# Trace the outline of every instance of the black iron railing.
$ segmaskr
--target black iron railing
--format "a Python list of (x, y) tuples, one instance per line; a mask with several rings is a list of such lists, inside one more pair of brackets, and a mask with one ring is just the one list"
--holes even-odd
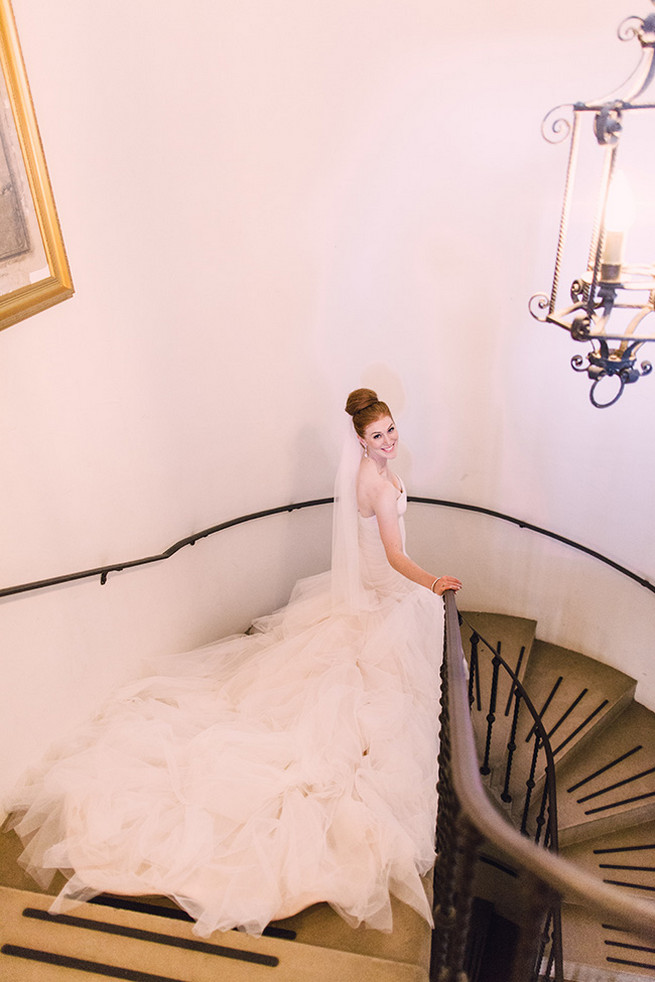
[[(162, 561), (171, 557), (186, 546), (192, 546), (198, 541), (230, 528), (256, 520), (298, 510), (333, 503), (333, 497), (324, 497), (266, 509), (225, 521), (190, 535), (178, 541), (160, 553), (137, 559), (113, 563), (77, 572), (59, 575), (18, 585), (0, 588), (0, 599), (23, 593), (52, 587), (87, 578), (99, 578), (101, 585), (106, 584), (109, 574)], [(408, 496), (408, 502), (432, 505), (479, 514), (498, 519), (554, 540), (591, 557), (608, 566), (651, 592), (655, 593), (655, 585), (646, 578), (598, 552), (559, 534), (532, 524), (524, 520), (480, 506), (420, 496)]]
[[(508, 737), (503, 746), (503, 756), (496, 764), (496, 770), (501, 772), (494, 783), (499, 800), (506, 805), (513, 803), (512, 784), (518, 784), (521, 790), (522, 806), (519, 827), (523, 835), (531, 835), (537, 845), (542, 841), (545, 848), (558, 852), (557, 794), (555, 762), (549, 734), (542, 721), (544, 708), (538, 711), (519, 677), (518, 671), (524, 652), (522, 648), (516, 671), (501, 657), (500, 644), (494, 646), (460, 615), (460, 621), (471, 630), (470, 645), (468, 697), (472, 715), (476, 712), (483, 716), (486, 724), (483, 739), (484, 751), (479, 773), (485, 777), (492, 775), (491, 750), (497, 718), (499, 682), (501, 670), (510, 681), (510, 689), (503, 715), (511, 718)], [(522, 775), (512, 783), (512, 774), (517, 744), (517, 733), (519, 718), (523, 707), (532, 722), (525, 741), (532, 744), (527, 777)], [(480, 681), (480, 642), (485, 646), (491, 657), (491, 678), (488, 690), (488, 705), (483, 705)], [(542, 789), (540, 803), (535, 813), (533, 806), (533, 793), (540, 785)], [(534, 822), (534, 829), (528, 828), (531, 814)]]
[[(502, 808), (502, 794), (484, 785), (486, 735), (481, 753), (477, 749), (471, 713), (470, 693), (477, 700), (475, 668), (472, 681), (463, 651), (458, 611), (452, 591), (444, 595), (446, 627), (441, 675), (442, 684), (437, 835), (437, 859), (434, 879), (435, 927), (432, 974), (442, 982), (464, 982), (468, 977), (467, 953), (474, 947), (471, 914), (476, 873), (488, 849), (515, 878), (513, 887), (519, 912), (518, 939), (511, 963), (507, 965), (507, 982), (534, 982), (538, 979), (563, 979), (561, 936), (557, 914), (561, 901), (580, 904), (612, 923), (623, 926), (651, 941), (655, 940), (655, 906), (625, 894), (558, 855), (552, 847), (553, 824), (548, 835), (530, 837), (514, 825)], [(537, 724), (536, 731), (540, 743), (544, 733)], [(493, 649), (494, 659), (500, 659), (499, 653)], [(506, 788), (504, 779), (497, 786)]]
[(6, 588), (0, 588), (0, 598), (51, 587), (83, 579), (99, 577), (101, 585), (106, 584), (109, 574), (159, 562), (170, 558), (186, 546), (193, 546), (198, 541), (225, 530), (259, 519), (310, 507), (332, 503), (334, 498), (321, 498), (272, 508), (231, 519), (192, 534), (178, 541), (160, 553), (137, 559), (114, 563), (77, 572), (65, 574)]
[[(479, 773), (489, 779), (496, 770), (495, 781), (489, 781), (486, 790), (504, 806), (514, 805), (517, 789), (520, 809), (519, 832), (531, 837), (535, 844), (556, 853), (559, 848), (558, 839), (557, 794), (555, 761), (549, 735), (542, 720), (543, 710), (538, 711), (519, 677), (525, 651), (522, 647), (515, 670), (501, 657), (500, 643), (494, 646), (460, 615), (460, 621), (470, 629), (470, 644), (468, 697), (472, 716), (477, 712), (484, 721), (480, 741), (484, 748)], [(542, 923), (534, 925), (535, 950), (533, 976), (564, 982), (560, 898), (555, 895)], [(522, 714), (528, 716), (528, 731), (526, 743), (532, 745), (527, 764), (527, 773), (513, 774), (519, 719)], [(492, 749), (498, 709), (499, 687), (501, 671), (510, 684), (508, 697), (504, 708), (500, 707), (500, 716), (509, 720), (509, 727), (501, 727), (502, 752), (493, 760)], [(480, 681), (480, 643), (487, 650), (491, 671), (487, 705), (483, 705)], [(537, 807), (533, 807), (533, 794), (542, 787)], [(517, 827), (516, 817), (511, 823)]]

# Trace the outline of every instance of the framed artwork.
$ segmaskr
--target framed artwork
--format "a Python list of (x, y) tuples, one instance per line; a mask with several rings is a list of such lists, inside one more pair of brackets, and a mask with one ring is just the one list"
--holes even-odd
[(42, 147), (10, 0), (0, 0), (0, 330), (71, 296), (74, 291)]

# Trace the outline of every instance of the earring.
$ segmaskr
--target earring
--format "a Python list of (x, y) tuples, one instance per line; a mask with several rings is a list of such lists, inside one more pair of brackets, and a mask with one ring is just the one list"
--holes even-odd
[(363, 444), (363, 456), (366, 458), (368, 458), (368, 448), (367, 444)]

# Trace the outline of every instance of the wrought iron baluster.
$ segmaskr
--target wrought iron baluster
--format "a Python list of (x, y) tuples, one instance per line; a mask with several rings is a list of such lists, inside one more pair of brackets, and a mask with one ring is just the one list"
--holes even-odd
[[(535, 973), (538, 978), (551, 979), (554, 963), (554, 951), (553, 940), (551, 932), (551, 926), (553, 922), (553, 910), (551, 909), (547, 915), (542, 934), (536, 965), (536, 969)], [(544, 961), (546, 962), (545, 969), (543, 967)]]
[[(518, 723), (524, 711), (531, 716), (534, 746), (526, 761), (529, 772), (522, 810), (520, 832), (526, 835), (530, 816), (534, 814), (533, 801), (536, 786), (545, 776), (545, 787), (541, 796), (537, 840), (539, 846), (557, 852), (557, 813), (553, 754), (543, 721), (518, 676), (525, 652), (522, 647), (515, 670), (502, 658), (499, 644), (494, 647), (470, 625), (471, 629), (471, 658), (468, 684), (458, 672), (457, 679), (472, 713), (475, 709), (476, 690), (481, 688), (481, 665), (489, 682), (488, 710), (481, 752), (482, 764), (477, 766), (482, 774), (491, 773), (493, 732), (503, 710), (508, 718), (508, 735), (501, 799), (510, 803), (512, 774), (518, 764), (517, 749)], [(465, 862), (467, 822), (474, 823), (458, 800), (439, 802), (441, 820), (452, 824), (439, 839), (441, 846), (437, 876), (444, 877), (439, 889), (435, 884), (435, 954), (432, 965), (432, 977), (442, 982), (468, 982), (463, 970), (462, 951), (464, 935), (460, 930), (460, 904), (466, 921), (469, 903), (468, 894), (473, 878)], [(545, 965), (544, 954), (554, 967), (556, 982), (563, 982), (563, 973), (556, 967), (562, 963), (561, 951), (552, 953), (552, 946), (548, 937), (542, 939), (545, 917), (556, 895), (545, 887), (543, 879), (535, 879), (534, 891), (520, 907), (519, 940), (513, 967), (508, 965), (508, 982), (522, 982), (536, 982), (535, 965)], [(448, 765), (447, 792), (456, 798), (453, 775), (457, 762), (451, 758), (451, 734), (450, 730), (444, 748), (444, 766)], [(500, 707), (500, 671), (505, 672), (511, 681), (507, 701)], [(560, 684), (556, 681), (541, 712), (546, 711)], [(459, 720), (448, 720), (453, 738), (459, 727)], [(485, 663), (480, 641), (491, 654)], [(451, 616), (451, 629), (455, 643), (461, 642), (461, 637), (456, 637)], [(545, 756), (545, 772), (540, 765), (542, 750)], [(477, 700), (481, 707), (482, 699), (479, 694)], [(555, 948), (562, 940), (559, 934)]]
[(530, 874), (525, 874), (523, 881), (523, 891), (524, 895), (523, 910), (524, 915), (520, 927), (519, 938), (513, 961), (510, 978), (510, 982), (536, 982), (540, 977), (540, 964), (544, 948), (543, 936), (546, 918), (553, 907), (551, 892), (544, 888), (543, 882)]
[(478, 652), (479, 636), (475, 631), (471, 636), (470, 640), (471, 648), (471, 653), (469, 669), (469, 677), (468, 692), (469, 704), (472, 708), (475, 699), (477, 711), (480, 712), (482, 707), (479, 671), (479, 661)]
[(554, 971), (554, 977), (556, 981), (564, 979), (563, 960), (562, 925), (561, 904), (561, 898), (552, 893), (552, 904), (551, 908), (553, 921), (553, 927), (551, 937), (551, 959), (553, 963)]
[(509, 803), (513, 800), (509, 790), (511, 778), (511, 773), (514, 754), (517, 748), (516, 737), (521, 700), (521, 694), (513, 683), (511, 692), (515, 692), (514, 709), (509, 740), (507, 746), (507, 759), (505, 773), (504, 786), (501, 794), (501, 798), (505, 803)]
[[(518, 691), (517, 688), (516, 683), (512, 683), (505, 710), (505, 716), (509, 716), (510, 711), (513, 698)], [(514, 671), (514, 675), (518, 679), (520, 675), (520, 671), (525, 652), (525, 646), (521, 646), (520, 652), (517, 661)]]
[(498, 643), (497, 649), (492, 660), (492, 678), (489, 705), (489, 711), (486, 718), (487, 724), (485, 750), (483, 763), (480, 768), (481, 775), (489, 775), (491, 771), (489, 763), (490, 759), (493, 725), (496, 718), (495, 714), (498, 688), (498, 681), (500, 666), (500, 643)]
[(536, 733), (529, 775), (526, 781), (526, 793), (521, 824), (521, 833), (527, 834), (528, 813), (529, 813), (533, 791), (536, 783), (535, 778), (538, 757), (542, 743), (540, 735)]
[[(534, 838), (535, 844), (539, 845), (543, 828), (546, 823), (546, 812), (548, 804), (548, 786), (545, 782), (542, 792), (540, 806), (536, 820), (536, 832)], [(544, 846), (547, 847), (548, 829), (546, 829), (544, 840)]]
[(561, 899), (551, 893), (552, 897), (552, 903), (547, 915), (542, 932), (541, 943), (537, 959), (535, 964), (534, 975), (535, 982), (546, 979), (553, 979), (558, 980), (563, 979), (563, 952), (561, 938)]

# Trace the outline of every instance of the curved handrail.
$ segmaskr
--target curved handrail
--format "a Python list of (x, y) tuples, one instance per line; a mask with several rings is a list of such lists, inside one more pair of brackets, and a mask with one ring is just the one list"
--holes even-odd
[(491, 509), (475, 505), (417, 496), (409, 496), (408, 501), (420, 503), (434, 504), (459, 510), (468, 511), (499, 519), (552, 539), (592, 557), (609, 566), (623, 575), (633, 580), (646, 589), (655, 593), (655, 585), (646, 578), (593, 549), (564, 536), (510, 515)]
[[(223, 522), (183, 538), (158, 554), (139, 559), (114, 563), (74, 573), (61, 575), (5, 588), (0, 588), (0, 599), (27, 592), (64, 584), (85, 578), (98, 577), (103, 585), (110, 573), (158, 562), (171, 557), (182, 548), (223, 530), (261, 518), (334, 502), (332, 496), (283, 505), (263, 510)], [(655, 585), (646, 578), (596, 551), (571, 539), (518, 518), (481, 506), (420, 496), (408, 496), (408, 502), (436, 505), (481, 514), (511, 523), (557, 541), (592, 557), (632, 580), (651, 592), (655, 593)]]
[(639, 934), (655, 941), (655, 905), (625, 894), (562, 857), (537, 846), (507, 822), (491, 803), (482, 785), (468, 703), (466, 671), (457, 610), (453, 592), (448, 590), (445, 595), (446, 640), (445, 655), (447, 661), (451, 751), (452, 781), (461, 810), (470, 824), (475, 827), (484, 838), (493, 843), (515, 864), (519, 864), (531, 874), (557, 891), (564, 900), (583, 905)]
[(101, 585), (105, 584), (109, 573), (116, 572), (161, 561), (169, 558), (187, 545), (193, 546), (196, 541), (232, 527), (261, 518), (327, 503), (332, 503), (334, 499), (330, 498), (315, 499), (293, 504), (263, 510), (223, 522), (181, 539), (160, 553), (140, 559), (115, 563), (70, 574), (66, 574), (7, 588), (0, 588), (0, 598), (6, 597), (26, 592), (59, 585), (81, 579), (100, 576)]

